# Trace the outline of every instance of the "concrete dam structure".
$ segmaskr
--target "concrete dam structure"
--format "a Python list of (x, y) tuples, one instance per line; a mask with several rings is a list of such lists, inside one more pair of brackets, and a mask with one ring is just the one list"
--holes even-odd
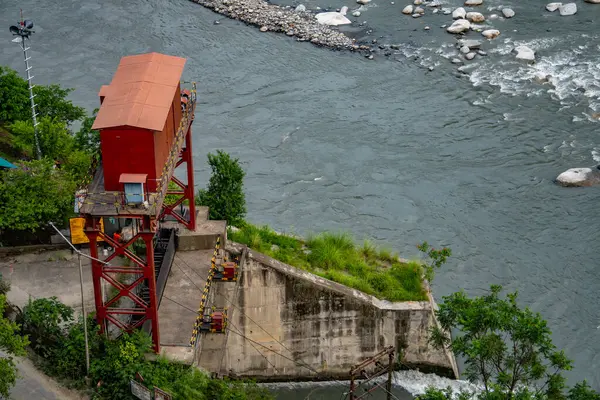
[(285, 264), (238, 244), (229, 242), (224, 251), (230, 258), (239, 258), (238, 279), (234, 282), (221, 281), (212, 283), (207, 302), (215, 309), (226, 309), (227, 327), (224, 333), (201, 332), (193, 349), (170, 349), (171, 353), (202, 369), (220, 376), (248, 377), (261, 381), (348, 379), (350, 368), (391, 345), (396, 348), (396, 361), (403, 366), (454, 378), (459, 375), (452, 352), (433, 348), (428, 342), (429, 332), (436, 322), (433, 311), (435, 304), (430, 295), (430, 301), (394, 303), (382, 300)]

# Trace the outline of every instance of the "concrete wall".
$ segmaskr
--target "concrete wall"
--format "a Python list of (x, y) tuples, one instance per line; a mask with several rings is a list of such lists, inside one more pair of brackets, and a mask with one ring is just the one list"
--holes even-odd
[[(204, 334), (197, 358), (199, 367), (221, 374), (230, 374), (266, 380), (305, 379), (346, 377), (351, 367), (391, 345), (401, 350), (403, 364), (410, 367), (454, 377), (453, 366), (454, 360), (451, 354), (432, 348), (427, 341), (430, 329), (435, 322), (430, 301), (393, 303), (381, 300), (282, 263), (251, 250), (245, 259), (240, 281), (236, 283), (220, 283), (213, 285), (215, 306), (229, 306), (230, 331), (226, 334)], [(241, 254), (242, 245), (228, 244), (228, 251)]]

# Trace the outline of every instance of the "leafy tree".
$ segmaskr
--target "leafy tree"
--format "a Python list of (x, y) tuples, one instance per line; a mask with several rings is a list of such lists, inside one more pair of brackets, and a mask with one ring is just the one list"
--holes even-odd
[(0, 122), (11, 122), (19, 120), (26, 120), (28, 117), (31, 118), (31, 112), (29, 106), (29, 95), (27, 82), (17, 74), (17, 72), (7, 67), (0, 66)]
[(4, 314), (7, 302), (5, 294), (0, 294), (0, 351), (4, 352), (0, 356), (0, 397), (8, 398), (10, 388), (15, 384), (17, 377), (17, 373), (16, 366), (12, 356), (25, 356), (25, 349), (28, 344), (28, 339), (19, 335), (19, 327), (4, 316)]
[(68, 125), (77, 120), (84, 118), (86, 114), (84, 108), (74, 105), (71, 100), (67, 99), (68, 95), (75, 90), (72, 88), (63, 88), (57, 84), (53, 84), (46, 86), (42, 85), (33, 87), (37, 107), (36, 109), (39, 114), (64, 123)]
[(99, 131), (91, 129), (95, 120), (97, 113), (100, 109), (94, 109), (92, 116), (86, 116), (83, 120), (79, 131), (75, 133), (75, 145), (77, 149), (86, 151), (92, 155), (92, 156), (96, 156), (100, 154), (100, 138)]
[(430, 246), (426, 241), (416, 246), (420, 251), (428, 256), (429, 260), (423, 263), (424, 277), (431, 283), (434, 277), (435, 270), (440, 269), (442, 265), (446, 263), (448, 257), (450, 257), (452, 253), (450, 248), (445, 247), (440, 250), (438, 250)]
[[(0, 122), (11, 123), (18, 121), (31, 121), (30, 101), (27, 81), (23, 78), (15, 71), (10, 68), (0, 66)], [(74, 121), (81, 119), (85, 116), (85, 112), (83, 108), (74, 105), (67, 97), (74, 89), (65, 89), (56, 84), (47, 86), (41, 85), (33, 87), (38, 114), (42, 117), (46, 116), (60, 121), (68, 125)]]
[(23, 162), (21, 168), (5, 170), (0, 172), (0, 229), (33, 230), (41, 226), (45, 226), (48, 221), (63, 222), (73, 211), (73, 194), (75, 190), (75, 184), (65, 171), (53, 168), (53, 162), (46, 159)]
[(24, 307), (22, 317), (23, 321), (22, 325), (25, 332), (29, 334), (34, 350), (44, 357), (48, 357), (54, 346), (61, 341), (65, 331), (64, 325), (73, 321), (73, 309), (65, 305), (55, 297), (49, 298), (42, 298), (34, 300), (30, 299), (28, 305)]
[[(55, 160), (64, 162), (71, 153), (74, 145), (74, 141), (67, 128), (65, 122), (47, 117), (42, 117), (39, 121), (37, 129), (40, 147), (43, 156)], [(14, 137), (12, 145), (31, 158), (36, 154), (34, 131), (33, 125), (31, 121), (17, 121), (9, 126)]]
[[(466, 369), (465, 375), (469, 380), (482, 382), (485, 391), (480, 397), (487, 399), (539, 398), (564, 399), (565, 380), (561, 373), (571, 369), (571, 362), (562, 351), (557, 350), (552, 342), (550, 330), (542, 317), (528, 308), (520, 308), (517, 303), (517, 293), (508, 293), (505, 299), (500, 297), (501, 286), (493, 285), (489, 294), (480, 297), (470, 298), (463, 292), (458, 292), (444, 298), (437, 314), (442, 329), (433, 328), (431, 340), (436, 347), (447, 345), (457, 355), (465, 358)], [(460, 335), (451, 340), (447, 333), (453, 330), (460, 330)], [(430, 396), (426, 399), (435, 399)]]
[(568, 397), (569, 400), (600, 400), (600, 395), (595, 391), (588, 385), (587, 381), (583, 381), (575, 384), (575, 386), (569, 390)]
[(226, 220), (231, 225), (237, 225), (243, 223), (243, 219), (246, 214), (246, 208), (245, 195), (243, 189), (243, 181), (245, 174), (239, 163), (239, 159), (235, 158), (231, 158), (229, 154), (218, 149), (216, 154), (208, 153), (208, 162), (211, 168), (212, 172), (207, 189), (199, 189), (196, 201), (198, 205), (208, 206), (210, 211), (210, 219)]

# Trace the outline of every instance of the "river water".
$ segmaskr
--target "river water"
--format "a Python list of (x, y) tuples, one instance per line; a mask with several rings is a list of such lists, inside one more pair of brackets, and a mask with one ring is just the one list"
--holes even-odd
[[(17, 19), (20, 6), (38, 25), (31, 44), (36, 83), (58, 83), (76, 89), (71, 98), (90, 110), (98, 106), (99, 85), (109, 83), (121, 56), (152, 51), (188, 57), (184, 79), (197, 81), (200, 101), (194, 126), (196, 183), (203, 186), (209, 176), (205, 154), (221, 148), (240, 158), (246, 170), (248, 216), (251, 221), (302, 234), (327, 230), (352, 230), (359, 239), (369, 237), (398, 251), (406, 258), (419, 256), (415, 245), (423, 240), (453, 248), (453, 258), (437, 275), (433, 287), (437, 298), (461, 289), (477, 295), (494, 283), (520, 292), (520, 300), (548, 319), (556, 344), (575, 360), (575, 369), (567, 375), (571, 380), (587, 378), (595, 389), (600, 389), (600, 313), (595, 238), (600, 219), (597, 209), (598, 188), (567, 189), (556, 186), (552, 180), (567, 168), (595, 165), (600, 159), (599, 123), (592, 116), (600, 110), (600, 6), (578, 2), (579, 13), (569, 18), (546, 12), (542, 1), (486, 0), (481, 10), (488, 16), (498, 6), (511, 6), (516, 12), (514, 19), (491, 21), (502, 33), (498, 40), (482, 45), (489, 55), (470, 62), (467, 75), (449, 62), (456, 40), (439, 27), (451, 18), (438, 14), (415, 19), (400, 14), (405, 3), (374, 0), (359, 19), (374, 31), (370, 34), (362, 27), (348, 28), (356, 36), (400, 45), (400, 51), (386, 59), (382, 54), (369, 61), (359, 55), (322, 49), (223, 18), (187, 0), (78, 1), (74, 0), (1, 0), (0, 23), (7, 27)], [(22, 72), (22, 55), (6, 29), (0, 44), (0, 61)], [(538, 63), (531, 67), (517, 62), (510, 52), (516, 44), (526, 44), (536, 50)], [(357, 7), (351, 0), (309, 0), (307, 7)], [(551, 75), (549, 84), (541, 84), (532, 79), (538, 74)], [(459, 6), (459, 0), (447, 0), (449, 6)]]

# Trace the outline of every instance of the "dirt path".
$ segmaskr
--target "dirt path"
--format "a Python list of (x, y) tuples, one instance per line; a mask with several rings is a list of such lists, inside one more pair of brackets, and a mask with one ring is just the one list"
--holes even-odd
[[(31, 360), (18, 357), (16, 359), (19, 372), (19, 378), (16, 384), (11, 391), (11, 400), (28, 400), (32, 399), (47, 400), (85, 400), (89, 398), (60, 386), (57, 382), (40, 371), (36, 369)], [(6, 353), (0, 352), (0, 357), (6, 356)]]

